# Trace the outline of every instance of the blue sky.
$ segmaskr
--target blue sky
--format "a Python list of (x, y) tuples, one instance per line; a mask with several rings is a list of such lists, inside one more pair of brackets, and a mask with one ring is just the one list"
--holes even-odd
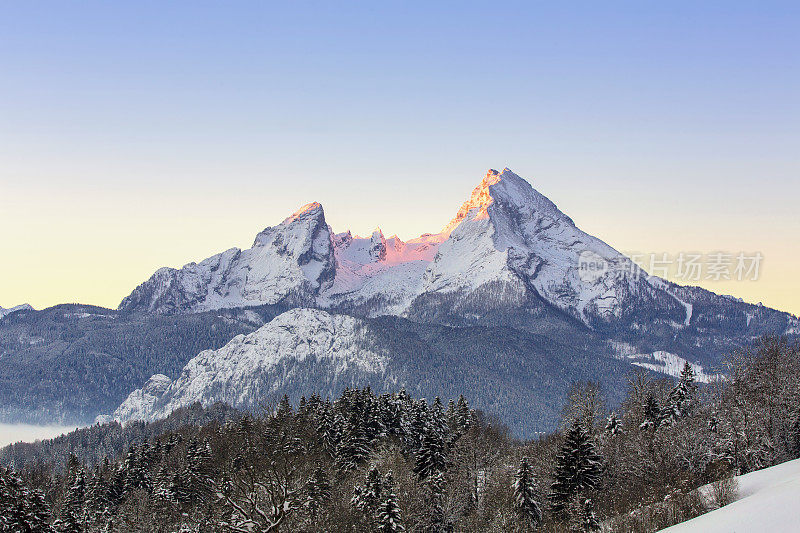
[(138, 2), (6, 2), (0, 8), (0, 222), (0, 243), (19, 260), (0, 269), (0, 306), (32, 299), (41, 306), (66, 299), (111, 305), (160, 265), (178, 266), (234, 245), (249, 245), (253, 235), (308, 201), (320, 200), (334, 229), (366, 233), (375, 225), (406, 238), (443, 227), (488, 167), (514, 169), (571, 215), (582, 228), (624, 251), (761, 250), (765, 255), (765, 281), (760, 285), (724, 289), (799, 313), (800, 285), (796, 279), (800, 161), (800, 8), (797, 3), (741, 2), (486, 3)]

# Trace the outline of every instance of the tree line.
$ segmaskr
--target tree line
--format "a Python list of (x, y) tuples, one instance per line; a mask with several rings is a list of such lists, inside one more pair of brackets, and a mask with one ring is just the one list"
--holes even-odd
[(499, 420), (471, 408), (463, 397), (445, 402), (415, 398), (404, 391), (377, 395), (368, 388), (345, 390), (335, 401), (314, 395), (292, 404), (287, 397), (257, 412), (165, 427), (102, 459), (70, 456), (62, 464), (38, 460), (0, 468), (0, 531), (102, 532), (107, 531), (191, 532), (364, 531), (399, 532), (512, 531), (655, 531), (727, 502), (705, 500), (696, 490), (699, 486), (800, 457), (800, 347), (776, 338), (729, 357), (725, 378), (708, 385), (696, 384), (691, 366), (685, 366), (678, 380), (660, 379), (643, 370), (630, 373), (625, 401), (610, 410), (597, 383), (575, 383), (564, 407), (560, 431), (531, 440), (516, 440)]

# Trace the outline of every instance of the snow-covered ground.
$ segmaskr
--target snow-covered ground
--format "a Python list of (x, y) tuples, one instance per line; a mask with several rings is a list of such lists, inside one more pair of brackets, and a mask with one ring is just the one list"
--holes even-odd
[[(656, 351), (656, 352), (641, 354), (637, 353), (624, 355), (627, 359), (631, 360), (631, 364), (675, 377), (679, 377), (687, 360), (675, 354), (664, 351)], [(708, 383), (720, 377), (716, 374), (707, 374), (701, 365), (689, 362), (695, 373), (695, 380), (704, 383)]]
[(721, 508), (661, 531), (671, 533), (705, 533), (794, 532), (800, 531), (800, 459), (750, 473), (738, 477), (739, 485), (737, 501)]

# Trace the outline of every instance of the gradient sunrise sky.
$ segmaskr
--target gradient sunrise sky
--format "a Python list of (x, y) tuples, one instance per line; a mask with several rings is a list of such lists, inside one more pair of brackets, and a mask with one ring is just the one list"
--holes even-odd
[(334, 230), (367, 234), (376, 226), (405, 238), (442, 229), (489, 167), (513, 169), (570, 215), (581, 228), (625, 252), (761, 252), (764, 257), (759, 281), (699, 282), (703, 287), (800, 314), (800, 214), (800, 5), (795, 2), (362, 2), (3, 2), (0, 11), (0, 306), (29, 302), (39, 308), (67, 301), (113, 306), (160, 266), (180, 266), (234, 246), (247, 247), (261, 228), (276, 224), (305, 202), (320, 201)]

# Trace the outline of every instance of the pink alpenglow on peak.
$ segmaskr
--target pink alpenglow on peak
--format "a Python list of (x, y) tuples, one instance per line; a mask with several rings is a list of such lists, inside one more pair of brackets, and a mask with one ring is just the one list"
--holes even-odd
[[(523, 205), (534, 197), (544, 198), (523, 179), (508, 168), (504, 168), (502, 172), (492, 169), (488, 170), (483, 179), (473, 191), (469, 199), (463, 203), (456, 215), (442, 231), (439, 235), (443, 237), (440, 242), (446, 240), (455, 228), (459, 226), (464, 220), (484, 220), (489, 218), (489, 208), (499, 197), (514, 205)], [(556, 207), (550, 203), (554, 209)]]
[(287, 220), (300, 218), (304, 216), (308, 216), (310, 214), (314, 214), (318, 212), (323, 210), (322, 205), (318, 202), (315, 201), (304, 205), (294, 212)]
[(463, 221), (475, 210), (478, 210), (472, 218), (475, 219), (485, 219), (489, 217), (488, 210), (489, 205), (493, 204), (493, 199), (490, 192), (490, 187), (498, 182), (501, 178), (501, 174), (496, 170), (490, 168), (481, 182), (472, 192), (471, 197), (463, 203), (456, 215), (442, 231), (441, 235), (447, 236)]

